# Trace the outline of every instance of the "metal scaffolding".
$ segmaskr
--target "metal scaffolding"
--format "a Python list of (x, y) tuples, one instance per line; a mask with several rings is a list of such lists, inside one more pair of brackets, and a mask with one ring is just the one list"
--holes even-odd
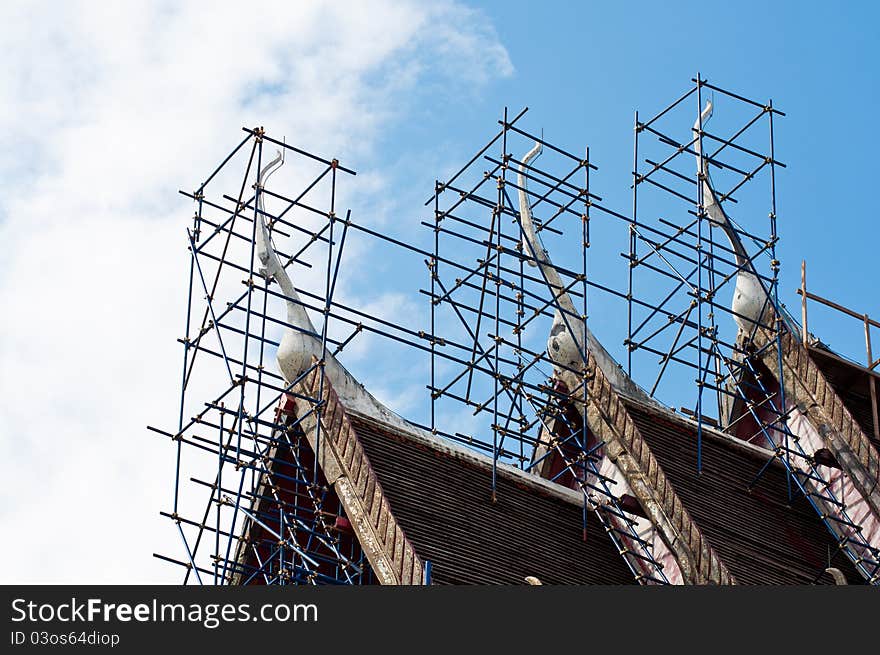
[(880, 328), (880, 322), (869, 317), (867, 313), (861, 314), (837, 303), (807, 290), (806, 273), (806, 260), (801, 263), (801, 284), (797, 291), (801, 298), (801, 340), (805, 347), (810, 347), (816, 339), (812, 338), (808, 330), (808, 314), (807, 310), (808, 300), (812, 300), (835, 310), (841, 314), (857, 319), (862, 323), (865, 343), (865, 364), (862, 368), (868, 385), (867, 389), (871, 411), (869, 431), (876, 443), (880, 443), (880, 410), (878, 410), (878, 385), (875, 370), (880, 364), (880, 358), (875, 359), (873, 355), (872, 340), (872, 328)]
[[(651, 545), (636, 532), (636, 521), (623, 510), (621, 496), (611, 489), (616, 482), (599, 471), (602, 443), (597, 443), (574, 406), (588, 404), (588, 342), (579, 344), (579, 362), (569, 369), (582, 381), (577, 389), (564, 389), (554, 382), (554, 363), (545, 347), (554, 316), (559, 316), (569, 331), (576, 323), (587, 324), (589, 288), (588, 263), (591, 215), (610, 212), (600, 204), (601, 198), (590, 191), (590, 173), (598, 168), (590, 162), (588, 149), (581, 155), (572, 154), (519, 126), (526, 109), (509, 119), (505, 109), (498, 131), (448, 180), (435, 182), (435, 192), (425, 205), (433, 207), (433, 220), (422, 223), (433, 232), (433, 252), (425, 261), (431, 286), (420, 291), (430, 300), (431, 368), (431, 429), (434, 434), (480, 449), (493, 456), (491, 499), (495, 498), (497, 464), (503, 461), (580, 490), (583, 498), (583, 530), (586, 539), (589, 516), (595, 516), (599, 526), (609, 535), (639, 582), (667, 584), (667, 576), (653, 555)], [(549, 243), (566, 237), (577, 242), (576, 257), (564, 265), (552, 265), (536, 248), (557, 252)], [(525, 197), (536, 224), (537, 245), (526, 238), (520, 197)], [(463, 405), (472, 417), (470, 430), (449, 431), (445, 426), (450, 416), (461, 415)], [(520, 160), (537, 143), (542, 150), (541, 165)], [(576, 314), (564, 308), (560, 298), (567, 294), (576, 304)], [(550, 279), (554, 272), (563, 281), (558, 289)], [(557, 463), (553, 471), (544, 470), (552, 457)]]
[[(781, 462), (787, 471), (787, 502), (802, 494), (812, 505), (842, 550), (869, 582), (878, 582), (878, 551), (867, 542), (812, 452), (807, 452), (803, 441), (788, 425), (794, 408), (785, 398), (781, 338), (786, 331), (799, 336), (802, 330), (778, 299), (776, 169), (785, 165), (776, 159), (774, 144), (774, 119), (785, 115), (768, 102), (759, 102), (716, 86), (697, 75), (690, 88), (664, 109), (646, 120), (636, 114), (629, 254), (627, 370), (635, 379), (653, 379), (650, 394), (666, 402), (678, 400), (675, 392), (690, 380), (695, 386), (693, 405), (680, 408), (697, 422), (697, 471), (702, 472), (702, 432), (705, 426), (718, 427), (773, 453), (753, 481), (745, 481), (751, 489), (773, 462)], [(734, 311), (743, 278), (757, 279), (763, 306), (750, 317)], [(705, 122), (708, 99), (720, 107), (711, 131)], [(768, 369), (761, 356), (775, 351), (775, 364)], [(695, 116), (700, 117), (690, 132), (685, 132)]]
[[(784, 389), (769, 386), (760, 361), (761, 351), (779, 347), (782, 331), (800, 329), (779, 303), (775, 188), (774, 117), (784, 116), (770, 103), (755, 102), (696, 77), (691, 88), (649, 120), (636, 118), (631, 212), (611, 210), (590, 188), (590, 150), (575, 155), (523, 127), (526, 108), (510, 118), (506, 109), (490, 139), (450, 178), (435, 182), (421, 240), (405, 239), (336, 209), (340, 183), (356, 173), (333, 159), (314, 155), (253, 128), (194, 192), (182, 192), (196, 207), (187, 236), (190, 258), (179, 413), (175, 430), (149, 428), (175, 445), (175, 486), (168, 517), (183, 543), (180, 556), (156, 555), (182, 567), (185, 584), (365, 584), (375, 579), (339, 501), (320, 471), (321, 415), (325, 402), (323, 358), (288, 385), (273, 361), (282, 330), (302, 330), (281, 318), (280, 306), (290, 300), (261, 268), (256, 253), (258, 223), (265, 220), (285, 268), (294, 271), (298, 303), (320, 319), (316, 334), (325, 358), (339, 356), (364, 334), (380, 338), (430, 370), (424, 416), (411, 417), (416, 426), (489, 455), (493, 464), (486, 492), (495, 501), (498, 465), (509, 464), (581, 491), (584, 539), (592, 522), (609, 536), (639, 583), (664, 584), (670, 581), (613, 480), (601, 471), (602, 447), (574, 406), (587, 407), (592, 353), (585, 339), (579, 345), (580, 362), (567, 369), (582, 382), (573, 390), (560, 385), (545, 345), (554, 320), (587, 328), (590, 304), (598, 296), (626, 306), (625, 370), (635, 381), (651, 380), (647, 394), (667, 404), (689, 403), (681, 409), (697, 422), (697, 468), (701, 470), (702, 431), (706, 425), (734, 432), (742, 422), (754, 429), (748, 440), (770, 448), (768, 466), (778, 459), (787, 469), (787, 499), (803, 493), (864, 577), (877, 579), (877, 552), (863, 539), (813, 459), (789, 428)], [(348, 239), (355, 235), (428, 273), (419, 294), (427, 299), (426, 324), (407, 324), (341, 301), (336, 291)], [(628, 278), (620, 285), (602, 284), (590, 275), (591, 222), (597, 218), (620, 227), (629, 236)], [(752, 275), (766, 293), (760, 319), (738, 334), (729, 299), (741, 274)], [(290, 192), (266, 188), (260, 176), (268, 148), (279, 149), (300, 174)], [(704, 182), (710, 169), (719, 205), (739, 219), (724, 236), (709, 214)], [(710, 96), (718, 100), (720, 129), (709, 131), (702, 121), (704, 101)], [(526, 239), (521, 200), (525, 197), (542, 243)], [(318, 368), (317, 394), (305, 396), (299, 383)], [(543, 148), (539, 164), (521, 157), (537, 143)], [(535, 248), (545, 248), (560, 258), (550, 265)], [(574, 313), (559, 302), (564, 293), (576, 304)], [(758, 192), (755, 180), (766, 182), (770, 191)], [(561, 290), (547, 276), (548, 269), (562, 282)], [(696, 382), (692, 396), (681, 391)], [(706, 161), (706, 173), (694, 161)]]
[[(756, 333), (762, 329), (775, 332), (779, 326), (772, 308), (778, 306), (777, 287), (779, 267), (775, 249), (778, 241), (775, 201), (775, 168), (784, 166), (773, 153), (773, 118), (785, 115), (768, 103), (754, 102), (697, 78), (692, 87), (657, 114), (644, 121), (636, 112), (631, 215), (627, 220), (629, 235), (627, 302), (627, 371), (634, 378), (652, 380), (649, 393), (661, 400), (678, 401), (674, 391), (684, 383), (696, 385), (692, 406), (680, 408), (697, 421), (697, 468), (701, 470), (701, 432), (704, 424), (729, 428), (729, 408), (743, 379)], [(730, 303), (740, 274), (754, 275), (765, 294), (759, 320), (737, 314)], [(695, 159), (704, 157), (719, 201), (729, 220), (729, 232), (714, 224), (707, 211), (709, 203)], [(718, 120), (726, 120), (723, 128), (710, 132), (703, 124), (703, 107), (710, 96), (722, 106)], [(783, 412), (767, 409), (774, 415), (771, 422), (761, 421), (760, 431), (785, 434)], [(768, 184), (770, 193), (762, 194), (754, 188), (759, 180)], [(737, 318), (750, 323), (750, 328), (737, 334)], [(700, 119), (694, 130), (688, 130), (697, 115)]]
[[(149, 429), (174, 441), (176, 469), (172, 509), (160, 513), (172, 521), (182, 543), (182, 557), (156, 556), (185, 568), (183, 583), (217, 584), (370, 583), (373, 574), (357, 541), (350, 534), (341, 504), (326, 484), (300, 424), (308, 414), (293, 418), (292, 403), (303, 400), (319, 417), (322, 410), (320, 387), (318, 397), (304, 397), (279, 375), (270, 354), (279, 346), (278, 334), (287, 324), (278, 317), (277, 304), (284, 297), (257, 264), (255, 254), (258, 219), (263, 214), (275, 239), (301, 244), (294, 250), (279, 253), (289, 266), (323, 269), (323, 294), (301, 289), (307, 307), (325, 316), (319, 337), (325, 352), (339, 351), (346, 343), (328, 337), (328, 319), (349, 221), (336, 215), (337, 178), (356, 174), (336, 161), (319, 157), (268, 136), (262, 128), (245, 129), (246, 136), (194, 192), (180, 192), (194, 202), (195, 212), (187, 236), (190, 255), (189, 289), (185, 323), (180, 407), (177, 430)], [(267, 146), (279, 150), (310, 176), (292, 198), (264, 189), (258, 176)], [(270, 196), (284, 209), (272, 215), (263, 210), (262, 196)], [(236, 180), (237, 196), (224, 194), (224, 185)]]
[[(320, 338), (325, 355), (338, 355), (362, 334), (378, 336), (430, 361), (430, 418), (417, 426), (491, 455), (494, 465), (489, 487), (494, 500), (496, 464), (506, 462), (530, 471), (550, 455), (533, 457), (541, 431), (554, 421), (567, 432), (552, 445), (562, 464), (555, 476), (584, 492), (584, 534), (591, 514), (616, 544), (639, 581), (665, 584), (665, 575), (614, 494), (595, 464), (601, 444), (591, 443), (586, 426), (569, 411), (572, 399), (582, 399), (588, 388), (561, 390), (552, 385), (552, 364), (543, 346), (558, 299), (542, 276), (526, 272), (536, 253), (523, 253), (519, 213), (508, 193), (518, 185), (509, 179), (512, 151), (540, 141), (548, 154), (544, 169), (531, 164), (525, 174), (536, 190), (525, 190), (535, 211), (553, 213), (538, 224), (540, 233), (562, 236), (562, 221), (576, 220), (582, 243), (588, 247), (590, 212), (599, 206), (588, 188), (592, 164), (520, 129), (524, 110), (511, 120), (502, 119), (497, 133), (457, 174), (436, 186), (429, 229), (434, 245), (422, 248), (336, 212), (337, 179), (354, 171), (268, 136), (262, 129), (245, 129), (247, 135), (194, 192), (182, 192), (197, 208), (187, 233), (191, 262), (178, 427), (173, 431), (150, 427), (175, 443), (175, 488), (171, 510), (161, 513), (173, 522), (183, 545), (183, 557), (157, 556), (184, 567), (185, 583), (365, 583), (373, 580), (366, 558), (345, 528), (347, 517), (324, 480), (304, 436), (303, 417), (291, 414), (292, 402), (300, 401), (320, 415), (324, 397), (303, 397), (276, 372), (272, 358), (281, 329), (300, 329), (279, 318), (278, 303), (288, 299), (260, 269), (254, 253), (258, 217), (265, 217), (275, 242), (290, 245), (278, 252), (288, 268), (323, 279), (323, 289), (296, 287), (303, 306), (321, 317)], [(370, 248), (391, 248), (394, 259), (418, 258), (429, 272), (430, 327), (408, 326), (340, 302), (334, 295), (348, 235), (356, 232), (370, 241)], [(265, 189), (258, 179), (266, 145), (282, 149), (289, 160), (315, 169), (295, 194)], [(583, 305), (581, 319), (587, 317), (587, 247), (578, 248), (580, 270), (556, 269), (568, 282), (566, 291)], [(475, 417), (467, 429), (443, 429), (463, 414)], [(271, 213), (261, 207), (260, 196), (271, 198), (282, 209)], [(234, 180), (237, 196), (223, 192)]]

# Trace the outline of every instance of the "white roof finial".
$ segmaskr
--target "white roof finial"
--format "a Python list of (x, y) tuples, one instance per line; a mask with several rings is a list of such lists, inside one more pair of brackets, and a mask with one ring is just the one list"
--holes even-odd
[(707, 101), (706, 105), (692, 128), (694, 149), (697, 162), (698, 177), (702, 195), (702, 210), (712, 226), (721, 228), (727, 237), (735, 256), (736, 265), (739, 269), (736, 275), (736, 286), (732, 303), (733, 317), (741, 331), (750, 334), (756, 323), (762, 323), (768, 309), (768, 293), (755, 273), (754, 265), (750, 260), (743, 244), (731, 221), (722, 208), (711, 182), (708, 172), (708, 160), (702, 153), (702, 129), (713, 113), (712, 101)]

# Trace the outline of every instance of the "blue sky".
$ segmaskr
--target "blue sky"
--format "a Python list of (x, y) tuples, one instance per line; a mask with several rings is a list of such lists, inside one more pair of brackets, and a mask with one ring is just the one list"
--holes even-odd
[[(478, 3), (491, 20), (516, 69), (516, 74), (498, 82), (482, 103), (435, 118), (438, 129), (469, 131), (471, 123), (484, 124), (504, 103), (513, 108), (529, 105), (531, 123), (542, 126), (549, 139), (577, 148), (586, 143), (600, 168), (592, 183), (612, 208), (629, 208), (628, 175), (631, 169), (633, 112), (654, 113), (685, 89), (698, 70), (713, 83), (759, 99), (770, 99), (788, 115), (776, 123), (777, 156), (788, 165), (777, 176), (782, 301), (796, 309), (801, 259), (808, 260), (809, 288), (860, 311), (880, 315), (880, 295), (877, 291), (878, 214), (870, 193), (878, 136), (871, 128), (877, 116), (880, 64), (876, 26), (880, 11), (875, 3), (772, 2), (705, 3), (701, 2), (573, 3)], [(831, 341), (862, 355), (863, 337), (857, 323), (842, 323), (853, 335), (835, 334)], [(813, 312), (817, 333), (823, 324), (819, 310)]]
[[(877, 138), (873, 127), (878, 99), (877, 6), (871, 2), (834, 6), (824, 3), (438, 3), (380, 2), (339, 7), (337, 3), (269, 3), (244, 15), (233, 3), (215, 3), (210, 14), (194, 3), (160, 2), (122, 5), (11, 3), (0, 36), (7, 63), (0, 77), (0, 301), (7, 313), (0, 326), (0, 435), (4, 500), (0, 509), (0, 532), (44, 535), (43, 517), (57, 517), (52, 539), (3, 541), (0, 556), (20, 564), (7, 581), (177, 581), (150, 553), (176, 550), (176, 537), (157, 512), (166, 508), (174, 468), (167, 445), (146, 434), (144, 425), (174, 423), (187, 257), (184, 230), (192, 210), (176, 189), (193, 187), (239, 138), (241, 125), (262, 125), (309, 149), (337, 157), (360, 172), (345, 201), (359, 219), (415, 242), (427, 240), (425, 201), (436, 178), (456, 169), (493, 133), (503, 108), (530, 107), (526, 125), (573, 152), (587, 146), (599, 167), (591, 186), (611, 209), (629, 212), (633, 112), (654, 113), (685, 90), (698, 70), (713, 83), (759, 99), (770, 99), (788, 115), (776, 124), (777, 157), (788, 165), (776, 178), (783, 302), (796, 309), (800, 261), (807, 258), (811, 290), (880, 317), (876, 287), (877, 217), (871, 195)], [(416, 291), (426, 281), (422, 263), (388, 261), (353, 248), (346, 294), (362, 306), (424, 319), (427, 307)], [(345, 364), (381, 388), (382, 395), (402, 399), (425, 370), (402, 371), (392, 359), (377, 369), (361, 353)], [(863, 337), (856, 321), (834, 322), (828, 312), (812, 311), (811, 327), (842, 351), (861, 357)], [(590, 270), (612, 278), (621, 270), (620, 243), (595, 243)], [(108, 528), (110, 516), (120, 538), (116, 548), (96, 547), (94, 535)], [(624, 335), (614, 329), (617, 308), (595, 317), (611, 341)], [(57, 535), (63, 535), (67, 551), (59, 558)]]
[[(587, 144), (600, 169), (592, 178), (592, 187), (607, 207), (629, 215), (633, 138), (633, 111), (639, 110), (643, 119), (658, 111), (688, 88), (698, 71), (712, 83), (761, 101), (770, 100), (787, 114), (774, 124), (776, 155), (787, 166), (776, 170), (781, 300), (800, 319), (800, 260), (808, 260), (808, 289), (865, 313), (880, 314), (874, 263), (878, 241), (874, 205), (861, 186), (869, 185), (877, 137), (870, 129), (877, 101), (877, 42), (871, 27), (878, 12), (874, 6), (854, 4), (836, 8), (820, 3), (634, 3), (476, 3), (509, 53), (515, 73), (493, 79), (479, 95), (466, 93), (457, 101), (442, 89), (426, 85), (411, 117), (385, 136), (388, 153), (402, 157), (409, 182), (401, 187), (402, 198), (396, 230), (429, 244), (427, 231), (413, 233), (413, 210), (426, 219), (415, 198), (445, 171), (455, 170), (493, 132), (504, 105), (514, 112), (528, 105), (527, 128), (543, 132), (549, 140), (577, 153)], [(864, 335), (860, 323), (813, 303), (810, 310), (810, 329), (843, 354), (864, 361)], [(590, 251), (590, 270), (597, 279), (624, 290), (627, 268), (617, 254), (626, 248), (624, 226), (616, 224)], [(615, 356), (623, 360), (623, 307), (594, 294), (593, 328)], [(767, 179), (754, 182), (764, 200), (760, 215), (738, 215), (738, 206), (730, 210), (742, 224), (760, 234), (769, 235)], [(720, 97), (716, 101), (716, 124), (730, 106)], [(638, 382), (650, 387), (655, 371), (649, 365)], [(692, 390), (668, 401), (688, 405)], [(655, 209), (648, 200), (640, 212), (649, 217)], [(430, 164), (413, 168), (411, 158)], [(694, 114), (680, 127), (687, 133)], [(557, 251), (558, 259), (573, 254)]]

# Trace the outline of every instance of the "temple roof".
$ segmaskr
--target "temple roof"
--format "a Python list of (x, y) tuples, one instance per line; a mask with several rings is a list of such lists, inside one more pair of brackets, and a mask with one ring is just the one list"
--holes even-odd
[[(340, 509), (369, 562), (375, 581), (394, 584), (423, 584), (429, 577), (432, 584), (523, 584), (528, 576), (547, 584), (633, 584), (634, 576), (618, 549), (592, 512), (587, 514), (587, 529), (584, 535), (582, 493), (501, 463), (497, 465), (495, 502), (491, 493), (492, 459), (400, 420), (389, 422), (348, 409), (325, 380), (325, 403), (321, 416), (321, 481), (338, 497)], [(765, 466), (773, 454), (703, 425), (702, 452), (703, 473), (696, 474), (696, 423), (671, 411), (616, 392), (618, 401), (641, 438), (643, 451), (650, 452), (660, 475), (643, 479), (666, 504), (663, 508), (700, 552), (712, 553), (707, 582), (716, 580), (715, 567), (726, 568), (735, 583), (746, 584), (791, 584), (832, 583), (825, 567), (837, 567), (852, 584), (862, 581), (804, 497), (795, 495), (789, 507), (785, 469), (777, 461)], [(314, 407), (299, 399), (292, 410), (303, 445), (314, 447)], [(302, 397), (314, 397), (319, 380), (316, 373), (301, 382)]]
[(880, 440), (876, 437), (871, 399), (870, 378), (874, 378), (874, 393), (880, 405), (880, 376), (875, 372), (869, 372), (866, 368), (844, 359), (828, 350), (812, 347), (808, 349), (811, 358), (840, 398), (847, 409), (876, 448), (880, 448)]
[(635, 579), (596, 518), (590, 513), (585, 538), (582, 532), (583, 503), (578, 493), (506, 467), (498, 472), (495, 503), (490, 496), (491, 460), (439, 443), (432, 443), (362, 418), (355, 418), (353, 424), (389, 501), (390, 507), (422, 559), (432, 561), (432, 580), (439, 584), (522, 584), (526, 576), (537, 577), (544, 584), (632, 584)]
[[(350, 538), (357, 539), (370, 566), (369, 580), (385, 584), (479, 584), (526, 584), (526, 578), (537, 578), (543, 584), (634, 584), (635, 576), (593, 513), (589, 513), (586, 534), (583, 529), (583, 494), (502, 463), (497, 465), (496, 499), (491, 496), (492, 459), (444, 440), (400, 419), (389, 421), (367, 416), (345, 406), (327, 379), (323, 382), (324, 401), (320, 415), (306, 398), (315, 398), (321, 380), (316, 369), (298, 385), (297, 399), (289, 398), (278, 411), (291, 426), (291, 439), (298, 443), (300, 464), (314, 462), (315, 445), (319, 439), (319, 488), (339, 501), (339, 515), (346, 530), (340, 531), (340, 545), (351, 550)], [(276, 529), (272, 516), (277, 500), (256, 498), (253, 513), (263, 524), (248, 521), (244, 543), (257, 544), (261, 561), (271, 555), (272, 540), (264, 525)], [(270, 467), (275, 471), (286, 471), (291, 485), (298, 477), (279, 448)], [(237, 566), (243, 582), (257, 566), (251, 552), (243, 549)], [(292, 502), (293, 489), (282, 489), (283, 500)]]
[(702, 435), (702, 474), (697, 473), (697, 424), (670, 411), (659, 410), (625, 398), (627, 409), (689, 513), (739, 584), (810, 584), (816, 582), (831, 583), (821, 575), (829, 565), (841, 569), (851, 583), (860, 584), (862, 580), (849, 561), (840, 553), (834, 540), (803, 495), (796, 496), (789, 507), (785, 469), (777, 462), (770, 465), (757, 480), (750, 491), (748, 487), (771, 457), (772, 452), (750, 446), (704, 426)]

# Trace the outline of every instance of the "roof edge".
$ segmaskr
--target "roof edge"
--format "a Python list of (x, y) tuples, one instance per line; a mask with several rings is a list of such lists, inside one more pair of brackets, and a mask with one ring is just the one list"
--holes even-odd
[[(802, 411), (820, 434), (825, 445), (833, 454), (867, 503), (876, 517), (880, 518), (880, 455), (815, 361), (809, 349), (789, 332), (783, 332), (781, 338), (782, 380), (778, 381), (784, 389), (787, 397), (802, 407)], [(757, 344), (763, 348), (761, 358), (775, 366), (768, 366), (772, 376), (779, 375), (776, 367), (777, 349), (774, 335), (765, 330), (758, 330), (763, 342)], [(770, 346), (763, 350), (765, 344)]]
[[(668, 548), (674, 554), (686, 584), (736, 584), (735, 579), (685, 507), (636, 424), (625, 402), (632, 397), (623, 393), (607, 378), (590, 352), (587, 365), (588, 377), (588, 397), (585, 404), (578, 407), (590, 428), (606, 445), (606, 453), (619, 469)], [(573, 377), (562, 382), (573, 389), (579, 381)]]
[(400, 585), (422, 585), (427, 578), (425, 566), (394, 515), (380, 482), (353, 427), (345, 408), (327, 376), (321, 375), (320, 366), (313, 366), (312, 371), (296, 385), (297, 393), (304, 398), (321, 398), (323, 402), (296, 400), (295, 405), (305, 410), (300, 412), (300, 425), (316, 456), (317, 465), (321, 467), (328, 484), (333, 487), (345, 510), (355, 535), (381, 584)]

